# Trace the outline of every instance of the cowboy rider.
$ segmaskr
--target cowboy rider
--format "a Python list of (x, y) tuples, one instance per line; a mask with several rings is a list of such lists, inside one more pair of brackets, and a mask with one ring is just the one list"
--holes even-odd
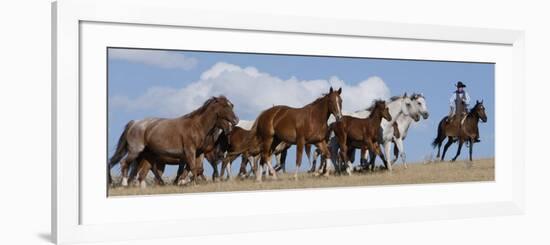
[(447, 121), (451, 121), (453, 118), (456, 112), (456, 107), (457, 99), (462, 101), (463, 103), (464, 101), (464, 109), (467, 109), (470, 101), (470, 97), (466, 90), (465, 91), (466, 85), (460, 81), (456, 84), (456, 89), (452, 94), (449, 101), (450, 101), (450, 110), (449, 115), (447, 119)]
[[(456, 105), (457, 101), (462, 101), (464, 104), (464, 111), (461, 113), (465, 113), (468, 107), (470, 101), (470, 97), (468, 93), (465, 89), (466, 85), (460, 81), (458, 81), (456, 85), (456, 89), (452, 94), (449, 101), (450, 101), (450, 110), (449, 115), (447, 119), (448, 122), (452, 121), (453, 118), (456, 112)], [(477, 136), (474, 142), (480, 142), (479, 138), (479, 134), (477, 131)]]

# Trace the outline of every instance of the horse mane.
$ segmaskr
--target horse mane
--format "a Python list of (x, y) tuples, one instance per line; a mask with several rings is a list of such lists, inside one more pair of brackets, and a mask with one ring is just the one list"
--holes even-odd
[(424, 95), (423, 94), (413, 93), (410, 98), (413, 100), (415, 100), (419, 98), (424, 98)]
[(394, 96), (390, 97), (389, 101), (392, 102), (403, 98), (405, 96), (399, 95), (401, 96)]
[(323, 93), (323, 94), (312, 102), (304, 106), (304, 107), (318, 103), (323, 100), (327, 98), (328, 93)]
[(481, 103), (478, 103), (476, 102), (475, 106), (470, 109), (468, 113), (469, 115), (474, 113), (475, 112), (477, 108)]
[(215, 102), (220, 99), (227, 100), (227, 99), (225, 96), (221, 95), (217, 97), (215, 97), (213, 96), (204, 102), (203, 105), (191, 112), (183, 116), (183, 118), (188, 118), (193, 117), (200, 114), (204, 113), (209, 106), (211, 104)]
[(366, 107), (366, 111), (368, 111), (372, 112), (374, 108), (375, 108), (378, 103), (386, 102), (385, 101), (381, 99), (377, 99), (373, 101), (371, 105), (367, 108)]

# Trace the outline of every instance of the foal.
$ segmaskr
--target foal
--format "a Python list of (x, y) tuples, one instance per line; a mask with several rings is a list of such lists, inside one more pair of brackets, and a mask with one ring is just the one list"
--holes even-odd
[[(341, 120), (334, 123), (332, 129), (337, 137), (340, 148), (340, 158), (347, 164), (346, 171), (351, 176), (352, 164), (347, 155), (348, 147), (360, 148), (363, 152), (368, 150), (379, 156), (386, 166), (387, 162), (380, 148), (379, 136), (381, 129), (381, 124), (382, 118), (391, 121), (392, 119), (385, 101), (381, 100), (377, 100), (372, 107), (370, 116), (364, 119), (348, 116), (344, 116)], [(374, 158), (371, 157), (369, 165), (374, 166)]]

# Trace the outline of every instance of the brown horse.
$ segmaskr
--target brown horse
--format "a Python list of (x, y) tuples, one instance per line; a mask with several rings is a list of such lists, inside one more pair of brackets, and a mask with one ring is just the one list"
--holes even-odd
[[(448, 137), (448, 140), (444, 147), (443, 154), (441, 158), (442, 162), (444, 160), (446, 152), (451, 145), (458, 140), (459, 144), (457, 152), (452, 161), (455, 161), (459, 155), (464, 142), (468, 142), (469, 146), (469, 160), (472, 161), (473, 144), (475, 143), (475, 140), (479, 135), (478, 123), (480, 119), (483, 123), (487, 121), (487, 116), (485, 112), (485, 108), (482, 101), (476, 101), (475, 105), (467, 114), (465, 118), (459, 120), (456, 118), (448, 121), (446, 116), (440, 122), (438, 126), (438, 132), (437, 136), (432, 143), (433, 148), (438, 147), (437, 159), (438, 157), (439, 159), (442, 142)], [(456, 116), (460, 118), (460, 115)]]
[[(297, 172), (301, 165), (303, 151), (306, 144), (315, 144), (323, 153), (326, 158), (330, 160), (330, 155), (325, 138), (327, 127), (327, 120), (332, 113), (338, 121), (342, 116), (342, 101), (341, 96), (342, 88), (335, 92), (331, 86), (328, 93), (317, 99), (311, 103), (301, 108), (295, 108), (279, 105), (266, 110), (261, 113), (256, 120), (251, 130), (261, 146), (261, 164), (267, 164), (269, 172), (273, 173), (273, 178), (276, 179), (277, 175), (271, 164), (271, 157), (274, 150), (281, 142), (288, 144), (296, 144), (297, 148), (296, 155), (296, 168), (294, 176), (297, 180)], [(256, 171), (256, 180), (261, 182), (261, 175), (257, 166)]]
[(245, 129), (238, 126), (236, 126), (232, 132), (227, 135), (228, 140), (228, 145), (227, 150), (225, 156), (222, 161), (221, 174), (221, 178), (224, 178), (225, 173), (227, 173), (229, 178), (231, 177), (230, 174), (231, 163), (237, 158), (241, 155), (241, 169), (238, 174), (242, 177), (246, 175), (246, 167), (249, 162), (253, 163), (255, 162), (254, 158), (260, 154), (260, 148), (258, 143), (252, 135), (250, 130)]
[[(136, 161), (137, 166), (134, 166), (134, 171), (130, 175), (129, 182), (131, 182), (139, 172), (138, 180), (142, 187), (146, 184), (144, 181), (149, 171), (151, 170), (155, 176), (157, 184), (164, 185), (162, 175), (166, 165), (179, 165), (177, 174), (172, 184), (177, 184), (181, 181), (187, 181), (188, 174), (190, 170), (191, 165), (184, 162), (178, 158), (169, 156), (160, 156), (152, 153), (146, 149), (141, 154)], [(196, 177), (206, 181), (206, 177), (203, 175), (204, 169), (202, 164), (205, 157), (214, 169), (212, 179), (215, 180), (218, 176), (216, 165), (222, 158), (226, 145), (222, 127), (222, 129), (213, 130), (209, 133), (201, 146), (197, 148), (195, 162), (198, 174)], [(226, 130), (232, 126), (227, 122), (223, 122), (221, 123), (227, 126), (223, 126)]]
[[(370, 110), (372, 112), (367, 118), (363, 119), (349, 116), (345, 116), (339, 121), (335, 123), (331, 129), (333, 130), (340, 146), (340, 156), (343, 162), (347, 165), (346, 170), (349, 176), (351, 174), (352, 168), (350, 159), (348, 157), (348, 147), (359, 148), (363, 154), (367, 149), (374, 154), (379, 155), (385, 165), (389, 167), (385, 158), (381, 150), (379, 141), (381, 129), (380, 123), (383, 118), (389, 121), (393, 120), (386, 105), (386, 102), (382, 100), (376, 100)], [(371, 157), (369, 165), (374, 166), (374, 161), (375, 157)]]
[[(249, 162), (255, 170), (255, 164), (260, 153), (260, 148), (259, 144), (252, 135), (250, 130), (244, 129), (238, 126), (235, 126), (231, 133), (227, 135), (228, 146), (226, 155), (222, 162), (221, 177), (224, 178), (224, 174), (227, 173), (230, 179), (230, 173), (231, 163), (241, 155), (241, 163), (239, 175), (244, 178), (247, 174), (246, 168)], [(274, 150), (273, 154), (277, 155), (278, 153), (284, 154), (290, 145), (281, 142)]]
[(197, 150), (203, 146), (208, 135), (219, 128), (223, 128), (227, 134), (238, 121), (233, 111), (233, 104), (223, 96), (209, 98), (201, 107), (190, 113), (180, 117), (172, 119), (160, 119), (156, 118), (147, 120), (143, 123), (139, 124), (132, 121), (127, 125), (119, 140), (115, 153), (109, 161), (109, 171), (116, 163), (120, 162), (123, 179), (122, 184), (127, 186), (128, 172), (128, 166), (146, 149), (152, 155), (173, 160), (177, 159), (180, 165), (187, 163), (194, 176), (199, 176), (201, 170), (196, 163)]

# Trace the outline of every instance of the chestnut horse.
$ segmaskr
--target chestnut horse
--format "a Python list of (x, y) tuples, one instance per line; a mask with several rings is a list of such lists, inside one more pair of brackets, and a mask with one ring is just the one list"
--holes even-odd
[(458, 157), (465, 141), (469, 143), (469, 160), (472, 161), (473, 145), (476, 139), (479, 135), (478, 123), (480, 119), (483, 123), (487, 121), (487, 116), (485, 112), (485, 108), (482, 101), (477, 101), (474, 107), (469, 111), (464, 119), (458, 120), (456, 119), (448, 121), (446, 116), (439, 122), (437, 136), (432, 143), (433, 148), (438, 147), (437, 157), (439, 158), (442, 143), (447, 137), (448, 140), (444, 147), (443, 153), (441, 160), (443, 161), (447, 150), (452, 144), (458, 140), (459, 144), (457, 152), (452, 161), (455, 161)]
[[(267, 164), (269, 171), (273, 174), (273, 178), (276, 179), (277, 175), (271, 164), (271, 157), (274, 150), (281, 142), (288, 144), (296, 144), (297, 148), (296, 153), (296, 169), (294, 175), (296, 180), (298, 176), (298, 170), (301, 165), (303, 151), (306, 144), (314, 144), (323, 152), (323, 156), (330, 160), (330, 155), (325, 138), (327, 130), (327, 120), (332, 113), (338, 121), (342, 116), (342, 102), (341, 95), (342, 89), (335, 91), (331, 87), (328, 93), (301, 108), (294, 108), (281, 105), (273, 107), (262, 112), (256, 120), (254, 125), (251, 130), (254, 137), (258, 141), (261, 148), (261, 164)], [(261, 182), (260, 166), (256, 167), (256, 180)]]
[(201, 107), (190, 113), (180, 117), (172, 119), (149, 119), (147, 123), (137, 124), (132, 121), (128, 123), (118, 142), (116, 151), (109, 161), (108, 166), (108, 173), (110, 177), (110, 170), (116, 163), (120, 162), (123, 180), (121, 185), (127, 185), (128, 173), (128, 166), (145, 150), (152, 155), (177, 161), (181, 165), (187, 163), (194, 176), (199, 176), (201, 170), (196, 163), (197, 150), (204, 146), (207, 136), (221, 127), (228, 132), (238, 123), (238, 119), (233, 111), (233, 104), (224, 96), (209, 98)]
[[(334, 123), (331, 128), (334, 132), (337, 138), (340, 149), (340, 156), (343, 162), (347, 165), (346, 170), (349, 176), (351, 174), (352, 168), (351, 164), (352, 164), (348, 157), (348, 147), (360, 148), (362, 152), (368, 150), (374, 154), (380, 156), (385, 165), (389, 167), (385, 158), (381, 151), (380, 142), (381, 122), (383, 118), (388, 121), (392, 121), (392, 117), (387, 106), (385, 101), (381, 100), (376, 100), (371, 108), (367, 110), (371, 111), (370, 115), (365, 119), (348, 116), (344, 116), (341, 120)], [(371, 157), (369, 165), (374, 166), (374, 157)]]

